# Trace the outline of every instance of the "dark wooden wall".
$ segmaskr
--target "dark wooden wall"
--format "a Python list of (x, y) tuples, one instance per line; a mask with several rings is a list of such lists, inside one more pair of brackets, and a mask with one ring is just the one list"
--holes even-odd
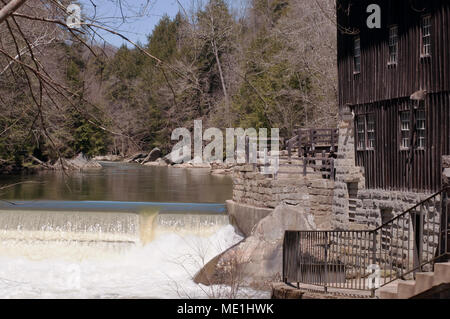
[[(359, 0), (351, 8), (349, 17), (342, 10), (338, 10), (339, 24), (360, 31), (359, 35), (361, 39), (361, 74), (353, 75), (353, 43), (354, 35), (338, 32), (339, 99), (341, 105), (353, 105), (404, 97), (408, 97), (418, 89), (426, 89), (430, 92), (450, 91), (450, 0), (428, 0), (420, 1), (430, 8), (422, 13), (415, 12), (409, 4), (410, 0), (373, 0), (367, 1)], [(431, 13), (433, 22), (432, 41), (432, 58), (420, 58), (420, 26), (421, 16), (425, 13)], [(388, 25), (399, 24), (399, 61), (396, 67), (388, 68)], [(369, 3), (380, 3), (383, 23), (381, 29), (367, 29), (366, 20), (369, 14), (365, 11)], [(349, 1), (339, 1), (345, 7), (343, 3)]]
[[(356, 164), (365, 168), (367, 187), (393, 190), (430, 191), (438, 190), (441, 185), (441, 155), (450, 154), (450, 1), (446, 0), (338, 0), (337, 4), (338, 26), (358, 32), (361, 42), (361, 74), (354, 74), (353, 63), (353, 43), (355, 35), (347, 32), (338, 32), (339, 103), (341, 107), (350, 106), (357, 114), (374, 113), (376, 121), (376, 145), (374, 150), (356, 151)], [(399, 112), (413, 107), (415, 102), (409, 99), (412, 93), (424, 88), (429, 92), (424, 105), (426, 112), (426, 146), (424, 150), (414, 149), (413, 153), (400, 150), (400, 131)], [(432, 14), (432, 30), (431, 57), (421, 58), (421, 37), (420, 29), (421, 17), (425, 14)], [(399, 25), (398, 64), (394, 67), (388, 67), (389, 50), (388, 45), (389, 31), (388, 26), (394, 24)], [(382, 12), (382, 29), (368, 29), (366, 22), (368, 14), (365, 9), (372, 3), (380, 4)]]
[(371, 113), (375, 114), (376, 130), (375, 150), (356, 151), (356, 165), (364, 167), (365, 171), (366, 184), (367, 188), (423, 192), (438, 191), (441, 185), (442, 167), (441, 158), (443, 154), (450, 154), (450, 93), (430, 94), (425, 102), (426, 124), (426, 137), (424, 149), (400, 150), (400, 127), (399, 112), (410, 109), (411, 103), (409, 99), (400, 99), (361, 105), (354, 108), (356, 115)]

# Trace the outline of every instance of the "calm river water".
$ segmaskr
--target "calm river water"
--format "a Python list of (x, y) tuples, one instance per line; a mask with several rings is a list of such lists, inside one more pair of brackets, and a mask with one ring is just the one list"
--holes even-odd
[(42, 171), (35, 175), (24, 175), (0, 176), (0, 186), (10, 184), (29, 181), (36, 182), (29, 184), (21, 184), (0, 192), (0, 199), (15, 200), (42, 200), (97, 201), (155, 202), (208, 203), (223, 203), (228, 199), (232, 199), (232, 179), (227, 176), (212, 176), (207, 169), (182, 169), (162, 167), (147, 167), (136, 164), (108, 163), (102, 163), (104, 170), (89, 170), (81, 172), (66, 172)]

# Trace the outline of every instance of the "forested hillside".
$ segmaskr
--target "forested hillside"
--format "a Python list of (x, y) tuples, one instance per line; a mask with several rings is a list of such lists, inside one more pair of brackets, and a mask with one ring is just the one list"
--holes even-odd
[(71, 157), (81, 152), (91, 156), (111, 153), (123, 155), (158, 147), (167, 152), (171, 147), (170, 134), (175, 127), (193, 127), (193, 119), (203, 119), (205, 127), (253, 127), (280, 128), (282, 137), (291, 137), (296, 126), (334, 126), (337, 117), (336, 40), (334, 4), (327, 0), (252, 0), (244, 13), (235, 11), (225, 0), (210, 0), (198, 10), (183, 10), (173, 19), (163, 17), (146, 42), (138, 48), (132, 46), (116, 48), (96, 42), (91, 44), (87, 35), (66, 30), (57, 25), (47, 23), (42, 28), (42, 22), (24, 16), (49, 16), (48, 8), (30, 0), (36, 6), (21, 8), (22, 16), (13, 17), (0, 25), (0, 165), (27, 165), (37, 159), (43, 161), (54, 161), (61, 157)]

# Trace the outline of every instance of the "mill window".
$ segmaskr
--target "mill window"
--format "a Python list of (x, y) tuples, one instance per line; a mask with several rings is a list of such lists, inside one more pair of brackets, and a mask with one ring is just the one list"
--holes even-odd
[(358, 137), (357, 146), (358, 150), (365, 150), (366, 140), (366, 133), (365, 120), (365, 116), (358, 116), (356, 121), (357, 129), (357, 139)]
[(416, 119), (417, 139), (417, 146), (420, 150), (425, 148), (426, 134), (426, 121), (425, 110), (421, 109), (416, 111)]
[(360, 37), (356, 37), (354, 40), (354, 73), (357, 74), (361, 72), (361, 46)]
[(396, 65), (398, 60), (398, 26), (393, 26), (389, 28), (389, 60), (388, 64), (391, 65)]
[(411, 114), (410, 111), (405, 111), (400, 113), (400, 119), (401, 139), (401, 149), (409, 149), (410, 145), (410, 123), (411, 119), (410, 118)]
[(370, 113), (363, 115), (358, 115), (356, 119), (357, 141), (357, 150), (361, 151), (368, 150), (374, 150), (376, 146), (376, 129), (375, 114)]
[(375, 130), (375, 115), (373, 114), (368, 114), (367, 117), (367, 137), (368, 143), (367, 147), (372, 150), (375, 149), (375, 143), (376, 139)]
[(432, 26), (431, 21), (431, 15), (427, 15), (423, 17), (422, 16), (421, 31), (422, 50), (421, 53), (422, 57), (427, 57), (431, 55), (431, 30)]

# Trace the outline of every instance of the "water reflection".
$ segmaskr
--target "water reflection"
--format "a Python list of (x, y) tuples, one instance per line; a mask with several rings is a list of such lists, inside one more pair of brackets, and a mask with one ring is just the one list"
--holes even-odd
[(33, 181), (38, 183), (18, 185), (0, 192), (0, 198), (8, 200), (34, 200), (117, 201), (150, 202), (179, 202), (202, 203), (223, 203), (232, 197), (232, 179), (228, 177), (210, 175), (209, 170), (199, 169), (180, 169), (161, 167), (146, 167), (135, 164), (102, 163), (104, 169), (79, 172), (69, 172), (68, 176), (60, 172), (46, 171), (40, 172), (35, 175), (0, 176), (0, 185), (29, 181)]

